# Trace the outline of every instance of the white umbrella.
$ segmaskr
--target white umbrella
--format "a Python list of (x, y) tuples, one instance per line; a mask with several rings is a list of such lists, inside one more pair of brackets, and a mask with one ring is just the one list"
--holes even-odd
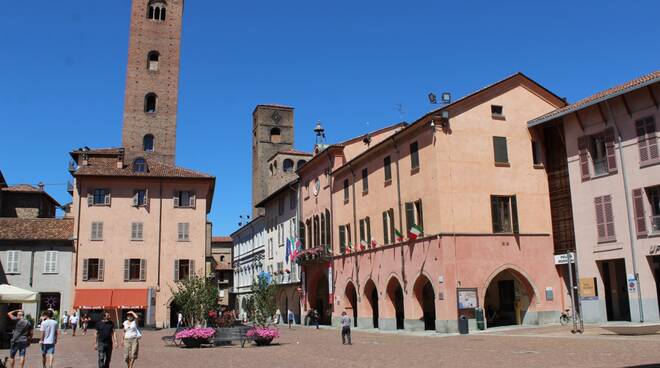
[(37, 293), (29, 290), (27, 290), (10, 285), (6, 284), (2, 284), (0, 287), (0, 303), (37, 303)]

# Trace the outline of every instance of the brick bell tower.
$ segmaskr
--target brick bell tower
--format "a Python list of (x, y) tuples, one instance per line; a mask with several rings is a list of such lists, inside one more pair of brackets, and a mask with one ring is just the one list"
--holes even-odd
[(122, 136), (122, 145), (126, 150), (129, 159), (139, 156), (144, 156), (157, 159), (164, 163), (173, 165), (175, 160), (180, 45), (184, 0), (132, 0), (130, 34), (125, 95), (125, 103)]

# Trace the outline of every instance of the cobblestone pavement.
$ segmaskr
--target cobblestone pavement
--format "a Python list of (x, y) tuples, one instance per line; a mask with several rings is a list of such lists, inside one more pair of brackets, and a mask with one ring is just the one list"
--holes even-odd
[[(281, 336), (274, 345), (266, 347), (247, 346), (243, 349), (238, 345), (211, 348), (187, 349), (164, 345), (160, 339), (172, 331), (144, 331), (136, 368), (159, 367), (205, 368), (210, 367), (285, 367), (289, 368), (302, 367), (310, 368), (325, 367), (350, 368), (354, 367), (401, 368), (426, 367), (625, 367), (629, 366), (660, 367), (660, 335), (642, 336), (617, 336), (595, 327), (588, 327), (584, 335), (574, 337), (566, 327), (553, 326), (540, 328), (521, 328), (505, 330), (492, 330), (467, 336), (423, 334), (378, 333), (370, 331), (353, 331), (353, 345), (344, 347), (341, 343), (339, 331), (334, 329), (313, 329), (298, 327), (293, 330), (281, 329)], [(96, 354), (93, 348), (93, 336), (62, 336), (57, 346), (55, 367), (87, 368), (96, 366)], [(26, 367), (41, 367), (38, 344), (33, 344), (29, 349)], [(114, 352), (112, 367), (123, 367), (121, 347)], [(8, 350), (1, 350), (0, 357), (8, 355)]]

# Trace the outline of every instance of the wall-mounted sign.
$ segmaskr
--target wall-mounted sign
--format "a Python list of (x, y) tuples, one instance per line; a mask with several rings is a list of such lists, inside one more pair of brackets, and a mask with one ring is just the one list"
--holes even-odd
[(549, 301), (553, 301), (554, 299), (554, 295), (553, 288), (551, 287), (547, 287), (545, 288), (545, 292), (546, 300)]
[(479, 308), (478, 292), (477, 288), (457, 288), (457, 306), (459, 317), (464, 316), (468, 318), (475, 318), (475, 308)]
[[(555, 261), (555, 265), (569, 264), (568, 263), (568, 254), (560, 254), (554, 256)], [(575, 263), (575, 257), (571, 252), (571, 263)]]
[(634, 274), (628, 274), (627, 277), (628, 292), (631, 293), (637, 292), (637, 280)]
[(579, 284), (580, 298), (583, 300), (597, 300), (598, 298), (596, 282), (596, 278), (592, 277), (585, 278), (579, 278)]

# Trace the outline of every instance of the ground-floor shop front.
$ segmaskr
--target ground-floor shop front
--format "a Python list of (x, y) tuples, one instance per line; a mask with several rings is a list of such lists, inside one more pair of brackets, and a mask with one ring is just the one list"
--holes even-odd
[(138, 315), (138, 319), (140, 326), (164, 328), (169, 326), (169, 317), (167, 308), (157, 309), (158, 294), (154, 288), (147, 289), (76, 289), (74, 299), (73, 308), (79, 316), (89, 316), (93, 323), (102, 319), (103, 314), (106, 312), (110, 313), (112, 319), (117, 325), (126, 319), (128, 311), (133, 311)]
[[(480, 236), (433, 236), (336, 257), (331, 265), (326, 268), (326, 275), (332, 275), (335, 292), (327, 292), (332, 310), (332, 323), (338, 324), (341, 313), (345, 311), (352, 317), (357, 327), (390, 330), (400, 329), (418, 331), (457, 332), (459, 318), (465, 317), (474, 330), (477, 319), (484, 320), (485, 326), (532, 325), (558, 322), (564, 301), (561, 295), (564, 291), (558, 271), (554, 263), (552, 239), (546, 235), (526, 235), (510, 236), (484, 235)], [(320, 299), (318, 288), (307, 292)], [(315, 277), (323, 282), (323, 272), (316, 271), (322, 275)]]

